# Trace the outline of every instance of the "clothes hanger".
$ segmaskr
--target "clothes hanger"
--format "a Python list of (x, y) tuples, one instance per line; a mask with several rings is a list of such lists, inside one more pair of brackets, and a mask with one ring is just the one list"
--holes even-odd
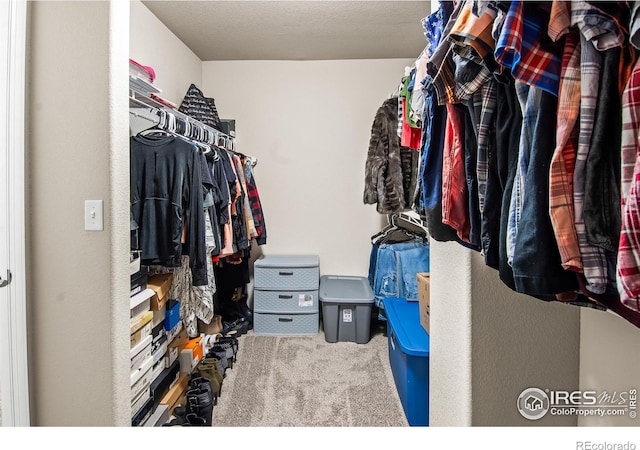
[(204, 155), (210, 154), (212, 150), (211, 147), (203, 143), (198, 143), (198, 145), (202, 150)]
[(371, 237), (372, 244), (381, 243), (392, 243), (403, 242), (418, 238), (428, 242), (429, 236), (428, 231), (424, 225), (412, 217), (401, 212), (388, 215), (388, 224), (380, 231)]
[(430, 235), (427, 228), (422, 221), (422, 220), (410, 214), (405, 212), (401, 212), (396, 219), (396, 223), (401, 227), (407, 229), (413, 233), (419, 235), (424, 238), (428, 240)]
[(396, 227), (395, 224), (395, 214), (389, 214), (391, 215), (387, 215), (387, 220), (388, 222), (386, 226), (382, 228), (379, 232), (371, 236), (371, 240), (372, 244), (376, 244), (375, 243), (380, 241), (386, 234), (388, 232), (392, 230)]
[(147, 137), (162, 137), (175, 136), (175, 134), (166, 130), (158, 128), (159, 127), (153, 127), (142, 131), (137, 134), (138, 136)]
[(255, 167), (256, 166), (258, 161), (257, 158), (256, 158), (252, 156), (245, 156), (246, 161), (250, 164), (251, 167)]

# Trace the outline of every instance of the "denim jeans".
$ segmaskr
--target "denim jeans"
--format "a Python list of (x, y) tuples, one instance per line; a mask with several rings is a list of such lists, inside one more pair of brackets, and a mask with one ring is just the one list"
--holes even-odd
[(430, 249), (429, 245), (423, 245), (419, 247), (396, 252), (395, 256), (397, 268), (399, 297), (417, 301), (418, 295), (417, 273), (425, 272), (429, 272), (430, 268)]
[(372, 286), (374, 293), (376, 306), (380, 309), (379, 319), (384, 320), (383, 305), (383, 299), (387, 297), (417, 298), (417, 287), (416, 272), (429, 272), (429, 245), (419, 239), (411, 241), (389, 244), (381, 243), (378, 247), (374, 244), (370, 261), (370, 283), (373, 278)]

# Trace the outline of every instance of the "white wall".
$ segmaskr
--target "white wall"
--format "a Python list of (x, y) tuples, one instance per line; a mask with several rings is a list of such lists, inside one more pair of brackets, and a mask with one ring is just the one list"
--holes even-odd
[[(26, 148), (28, 187), (27, 199), (28, 293), (28, 337), (32, 426), (101, 426), (130, 424), (129, 352), (129, 273), (128, 268), (129, 174), (127, 102), (128, 4), (121, 2), (45, 2), (30, 2), (27, 72), (27, 144)], [(84, 203), (86, 199), (104, 200), (104, 231), (84, 231)]]
[(573, 426), (577, 424), (577, 417), (553, 417), (549, 414), (538, 421), (530, 421), (521, 417), (516, 408), (517, 397), (525, 389), (531, 387), (574, 390), (579, 388), (579, 308), (571, 305), (551, 304), (511, 291), (499, 279), (497, 271), (486, 266), (481, 255), (454, 243), (432, 242), (431, 258), (430, 424), (434, 426)]
[[(580, 389), (585, 390), (605, 391), (609, 393), (627, 391), (633, 387), (640, 392), (640, 380), (638, 376), (640, 372), (640, 330), (623, 319), (611, 313), (584, 309), (581, 314), (580, 369)], [(626, 415), (619, 417), (580, 417), (579, 426), (640, 426), (640, 418), (632, 420)]]
[(130, 44), (129, 57), (139, 63), (153, 68), (156, 75), (155, 86), (163, 91), (159, 94), (162, 98), (175, 103), (179, 106), (191, 83), (200, 86), (202, 79), (202, 63), (200, 59), (161, 22), (140, 0), (131, 0), (130, 5)]
[(258, 158), (255, 175), (264, 211), (268, 238), (267, 245), (259, 249), (265, 254), (318, 254), (321, 274), (367, 276), (371, 246), (370, 236), (379, 230), (384, 218), (376, 212), (375, 205), (363, 205), (364, 171), (371, 128), (377, 109), (394, 89), (403, 75), (405, 65), (411, 64), (412, 60), (393, 59), (385, 60), (298, 61), (241, 61), (203, 62), (203, 90), (206, 95), (215, 98), (220, 117), (236, 119), (238, 151)]
[(471, 317), (472, 287), (471, 251), (456, 244), (433, 241), (430, 244), (430, 352), (429, 361), (430, 367), (429, 402), (430, 426), (472, 426), (472, 334)]

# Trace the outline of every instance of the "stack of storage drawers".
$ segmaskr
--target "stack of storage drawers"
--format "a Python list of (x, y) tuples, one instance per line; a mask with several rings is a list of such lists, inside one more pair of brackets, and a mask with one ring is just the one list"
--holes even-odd
[(315, 255), (292, 256), (288, 255), (272, 255), (262, 257), (254, 263), (254, 335), (313, 335), (319, 333), (319, 305), (318, 297), (319, 281), (319, 257)]

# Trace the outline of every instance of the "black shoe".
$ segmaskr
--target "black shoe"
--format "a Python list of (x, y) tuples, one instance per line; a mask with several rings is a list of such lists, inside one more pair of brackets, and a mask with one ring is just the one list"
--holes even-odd
[(238, 334), (242, 335), (246, 334), (249, 331), (251, 324), (252, 323), (246, 320), (243, 322), (242, 322), (240, 326), (241, 326), (240, 333)]
[(190, 380), (189, 385), (191, 389), (200, 390), (208, 393), (212, 400), (214, 405), (217, 404), (217, 395), (214, 391), (213, 387), (210, 380), (204, 377), (203, 377), (197, 375)]
[(224, 354), (228, 361), (228, 367), (231, 368), (235, 359), (235, 353), (233, 344), (230, 342), (223, 343), (216, 343), (211, 349), (221, 355), (224, 350)]
[(232, 331), (236, 331), (239, 336), (240, 334), (239, 329), (242, 322), (245, 321), (244, 317), (241, 317), (236, 319), (229, 322), (223, 322), (223, 329), (222, 333), (224, 337), (225, 336)]
[(251, 309), (246, 303), (246, 298), (247, 296), (245, 295), (243, 300), (240, 304), (241, 313), (246, 320), (252, 324), (253, 320), (253, 313)]
[(234, 355), (236, 355), (238, 351), (239, 347), (239, 342), (237, 337), (233, 336), (224, 336), (220, 338), (219, 339), (217, 343), (231, 343), (233, 349)]
[(229, 368), (228, 361), (225, 350), (218, 351), (220, 350), (210, 349), (205, 358), (214, 358), (219, 362), (223, 375), (226, 375), (226, 369)]
[(179, 406), (174, 409), (173, 414), (174, 417), (170, 420), (162, 425), (163, 427), (178, 426), (183, 426), (187, 422), (186, 415), (186, 408), (182, 406)]
[(200, 418), (205, 422), (202, 424), (210, 426), (212, 422), (212, 416), (214, 403), (212, 393), (209, 386), (209, 390), (205, 389), (192, 389), (186, 392), (187, 406), (189, 412), (186, 416), (187, 422), (193, 425), (197, 424), (192, 419), (194, 415)]
[(186, 418), (186, 422), (183, 426), (211, 426), (211, 419), (210, 419), (208, 424), (206, 419), (197, 414), (188, 414)]

